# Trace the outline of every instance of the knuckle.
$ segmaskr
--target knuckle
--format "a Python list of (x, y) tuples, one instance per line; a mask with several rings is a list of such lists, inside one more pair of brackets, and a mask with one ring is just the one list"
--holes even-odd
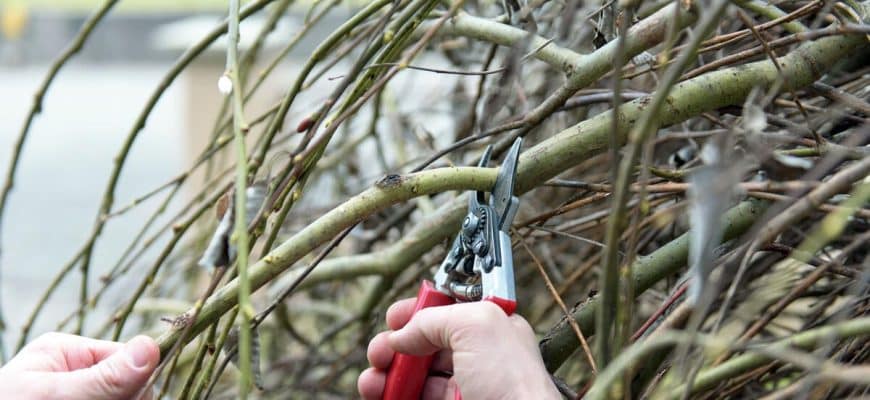
[(445, 314), (435, 308), (424, 308), (417, 312), (406, 327), (408, 328), (409, 336), (415, 340), (425, 342), (429, 345), (440, 348), (449, 347), (451, 334), (455, 329), (451, 326), (452, 320), (445, 319)]
[(125, 371), (115, 363), (100, 363), (99, 378), (97, 384), (99, 389), (106, 393), (115, 393), (124, 388), (126, 380), (125, 377)]
[(457, 330), (462, 332), (471, 331), (470, 333), (482, 329), (489, 330), (504, 324), (507, 320), (506, 315), (498, 306), (487, 301), (480, 301), (482, 302), (468, 303), (467, 309), (463, 313), (466, 318), (459, 319), (460, 325)]
[(453, 349), (469, 347), (470, 348), (479, 348), (480, 344), (485, 344), (490, 338), (490, 332), (502, 330), (507, 319), (503, 312), (498, 306), (487, 301), (479, 301), (481, 302), (468, 303), (461, 305), (463, 308), (462, 312), (463, 318), (451, 319), (452, 325), (450, 332), (444, 332), (450, 336), (450, 342), (454, 348)]
[(510, 316), (511, 323), (515, 329), (518, 334), (522, 336), (532, 338), (534, 339), (535, 335), (534, 329), (531, 326), (525, 319), (517, 315)]
[(506, 316), (500, 307), (493, 303), (488, 301), (482, 301), (475, 303), (473, 317), (477, 322), (485, 324), (492, 324), (497, 323), (506, 319)]
[(414, 330), (426, 330), (431, 329), (432, 326), (444, 321), (439, 321), (439, 311), (434, 308), (423, 308), (414, 314), (409, 322), (406, 326)]

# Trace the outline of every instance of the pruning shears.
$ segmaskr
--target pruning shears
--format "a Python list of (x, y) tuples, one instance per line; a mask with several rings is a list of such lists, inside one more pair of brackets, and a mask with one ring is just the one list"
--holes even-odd
[[(414, 313), (424, 308), (447, 305), (454, 303), (485, 300), (495, 303), (509, 316), (516, 310), (515, 282), (511, 244), (509, 230), (519, 205), (519, 200), (514, 194), (518, 160), (522, 139), (518, 138), (513, 144), (500, 169), (494, 186), (487, 197), (487, 192), (476, 191), (469, 200), (469, 207), (461, 228), (448, 254), (434, 275), (434, 283), (424, 279), (418, 292)], [(419, 399), (433, 359), (434, 355), (421, 357), (398, 353), (394, 357), (387, 376), (383, 400), (404, 400)], [(491, 145), (485, 151), (478, 165), (483, 168), (488, 164), (492, 149)], [(457, 390), (455, 398), (462, 399)]]

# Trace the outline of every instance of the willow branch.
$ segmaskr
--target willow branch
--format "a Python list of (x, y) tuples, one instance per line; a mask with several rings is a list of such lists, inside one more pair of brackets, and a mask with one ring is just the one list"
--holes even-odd
[(241, 380), (239, 386), (239, 398), (246, 399), (253, 382), (252, 373), (252, 335), (250, 322), (255, 312), (250, 300), (250, 288), (248, 276), (249, 238), (246, 212), (248, 207), (247, 193), (248, 177), (247, 154), (244, 131), (249, 129), (245, 120), (242, 82), (240, 78), (240, 65), (238, 57), (239, 27), (239, 0), (229, 0), (229, 19), (226, 75), (231, 83), (231, 98), (233, 114), (233, 129), (236, 152), (235, 201), (235, 227), (232, 240), (236, 246), (239, 289), (237, 298), (241, 315), (238, 343), (239, 359), (239, 367), (241, 374)]
[[(715, 108), (706, 108), (710, 103), (731, 104), (740, 104), (752, 88), (758, 86), (769, 87), (780, 77), (772, 61), (761, 61), (742, 66), (710, 73), (676, 85), (666, 99), (659, 114), (661, 125), (669, 125), (679, 121), (673, 121), (674, 114), (682, 114), (692, 109), (695, 115)], [(852, 51), (867, 47), (866, 41), (862, 42), (857, 35), (822, 39), (806, 44), (788, 55), (779, 59), (784, 77), (796, 87), (806, 86), (814, 81), (840, 58)], [(548, 368), (554, 371), (571, 354), (578, 344), (568, 325), (561, 322), (541, 345)], [(597, 309), (598, 303), (594, 301), (575, 311), (574, 315), (584, 333), (592, 334), (592, 309)], [(645, 98), (622, 106), (620, 118), (626, 121), (630, 127), (639, 116), (638, 103), (646, 103)], [(636, 295), (641, 294), (649, 286), (638, 283), (636, 278)], [(685, 263), (684, 256), (680, 263), (672, 266), (667, 273), (673, 273)], [(635, 277), (649, 272), (637, 270)], [(580, 124), (592, 123), (593, 119)]]
[[(740, 7), (748, 10), (773, 20), (784, 17), (788, 14), (774, 4), (768, 2), (757, 0), (738, 0), (733, 2)], [(782, 24), (784, 29), (792, 33), (797, 33), (805, 31), (809, 28), (797, 21), (790, 21)]]
[[(437, 169), (404, 176), (394, 185), (369, 189), (329, 212), (287, 240), (251, 267), (251, 288), (256, 290), (288, 269), (302, 257), (328, 241), (349, 226), (390, 205), (416, 197), (451, 190), (487, 190), (494, 182), (496, 170), (460, 167)], [(713, 72), (676, 85), (662, 107), (658, 121), (664, 126), (677, 123), (704, 112), (728, 105), (741, 104), (754, 86), (770, 86), (777, 78), (777, 71), (770, 61), (761, 61), (735, 68)], [(557, 134), (523, 153), (518, 166), (517, 193), (523, 193), (607, 148), (613, 113), (608, 112), (584, 121)], [(836, 61), (867, 45), (862, 36), (845, 36), (821, 39), (803, 46), (781, 59), (784, 73), (794, 85), (807, 85), (816, 79)], [(234, 280), (215, 293), (204, 306), (200, 316), (194, 323), (193, 332), (198, 333), (232, 307), (238, 294), (238, 281)], [(463, 211), (461, 200), (452, 202), (435, 215), (439, 220), (428, 219), (419, 226), (438, 226), (430, 231), (433, 238), (441, 232), (456, 230)], [(548, 350), (544, 345), (545, 357), (550, 367), (559, 366), (569, 354), (559, 354), (577, 347), (575, 334), (567, 332), (571, 338), (554, 341), (561, 331), (557, 329), (550, 340), (555, 347)], [(621, 106), (617, 115), (624, 122), (619, 125), (625, 129), (632, 127), (648, 101), (643, 98)], [(437, 243), (429, 238), (402, 255), (408, 263), (394, 268), (407, 266)], [(178, 337), (178, 331), (170, 330), (158, 339), (162, 349), (168, 348)], [(584, 332), (592, 332), (591, 320), (577, 320)], [(757, 212), (757, 206), (744, 205), (739, 212)], [(626, 131), (616, 132), (619, 143), (625, 143)], [(638, 266), (635, 276), (646, 276), (651, 273)], [(637, 284), (639, 294), (652, 283)], [(674, 261), (673, 271), (685, 262), (684, 255), (682, 260)], [(408, 236), (430, 234), (416, 229)], [(312, 279), (318, 274), (316, 269), (308, 279)]]
[[(75, 38), (52, 64), (46, 76), (34, 95), (32, 104), (13, 147), (6, 178), (0, 197), (0, 236), (2, 236), (2, 220), (6, 208), (8, 197), (14, 185), (14, 181), (18, 166), (30, 128), (35, 118), (42, 110), (44, 97), (61, 68), (75, 55), (81, 50), (94, 29), (105, 17), (119, 0), (106, 0), (89, 19), (85, 21)], [(2, 307), (0, 307), (0, 336), (2, 336), (5, 325), (3, 316)], [(6, 360), (5, 348), (0, 338), (0, 361)], [(2, 240), (0, 240), (0, 248), (2, 248)]]
[[(638, 257), (632, 267), (635, 295), (639, 295), (659, 281), (675, 273), (685, 266), (688, 254), (689, 234), (686, 233), (650, 254)], [(570, 326), (564, 318), (548, 333), (541, 343), (541, 351), (548, 369), (554, 371), (575, 351), (578, 345), (572, 332), (570, 338), (565, 334), (570, 332)], [(724, 240), (733, 239), (748, 230), (765, 209), (766, 203), (753, 199), (741, 203), (727, 212), (723, 217), (724, 233)], [(573, 309), (572, 316), (588, 336), (594, 331), (595, 314), (600, 307), (600, 297), (595, 297)]]
[(82, 49), (94, 28), (101, 22), (119, 0), (106, 0), (89, 19), (85, 21), (77, 35), (68, 46), (52, 64), (46, 76), (34, 95), (33, 102), (15, 143), (7, 172), (7, 176), (0, 199), (0, 222), (4, 212), (8, 196), (14, 185), (14, 177), (17, 170), (18, 163), (31, 126), (34, 119), (42, 110), (44, 97), (55, 78), (65, 64)]
[(633, 125), (625, 153), (620, 160), (614, 184), (614, 194), (611, 205), (611, 214), (608, 218), (604, 241), (607, 246), (602, 257), (599, 284), (599, 291), (602, 304), (598, 311), (596, 329), (601, 333), (596, 341), (596, 353), (599, 363), (604, 367), (622, 347), (624, 335), (618, 334), (617, 330), (619, 323), (613, 317), (624, 313), (618, 298), (620, 292), (619, 271), (619, 251), (623, 229), (627, 222), (627, 205), (629, 194), (628, 188), (634, 168), (640, 156), (641, 150), (648, 139), (660, 126), (659, 119), (660, 111), (683, 70), (692, 62), (701, 43), (714, 29), (728, 4), (727, 0), (715, 1), (694, 30), (690, 42), (666, 72), (659, 85), (659, 89), (651, 96), (637, 123)]
[[(832, 340), (837, 340), (845, 338), (870, 335), (870, 318), (860, 318), (847, 321), (836, 325), (819, 328), (800, 333), (772, 345), (774, 349), (785, 350), (792, 347), (809, 350), (814, 348), (823, 343), (828, 343)], [(696, 393), (728, 380), (767, 363), (774, 359), (770, 354), (749, 352), (734, 358), (717, 366), (702, 370), (691, 383), (691, 393)], [(686, 390), (684, 385), (672, 390), (668, 396), (670, 398), (679, 398)]]
[[(83, 304), (79, 304), (81, 309), (86, 311), (87, 278), (90, 261), (97, 239), (101, 233), (114, 202), (114, 196), (123, 166), (135, 140), (140, 132), (144, 127), (147, 120), (162, 95), (187, 66), (216, 40), (227, 31), (228, 25), (226, 21), (214, 28), (203, 38), (184, 53), (170, 69), (149, 97), (144, 108), (140, 112), (118, 153), (113, 160), (113, 166), (92, 231), (82, 248), (56, 275), (47, 289), (42, 295), (30, 318), (22, 329), (22, 333), (19, 347), (25, 343), (31, 327), (36, 318), (40, 313), (48, 298), (69, 272), (80, 262), (83, 274), (82, 287)], [(240, 11), (240, 19), (246, 18), (272, 2), (274, 0), (255, 0)], [(79, 329), (83, 324), (85, 311), (81, 312), (78, 323)]]
[[(778, 341), (767, 346), (747, 349), (747, 353), (718, 366), (702, 371), (693, 383), (693, 393), (707, 388), (775, 359), (793, 347), (808, 350), (813, 348), (823, 341), (840, 340), (852, 337), (858, 337), (870, 334), (870, 318), (860, 318), (833, 325), (815, 328)], [(594, 385), (587, 394), (586, 398), (593, 399), (607, 398), (609, 387), (621, 376), (621, 372), (629, 369), (651, 355), (658, 349), (689, 341), (695, 341), (713, 351), (720, 350), (725, 344), (713, 337), (703, 335), (697, 336), (671, 331), (646, 341), (635, 344), (617, 358), (614, 363), (600, 374)], [(676, 388), (670, 392), (669, 398), (679, 398), (684, 392), (685, 388)]]

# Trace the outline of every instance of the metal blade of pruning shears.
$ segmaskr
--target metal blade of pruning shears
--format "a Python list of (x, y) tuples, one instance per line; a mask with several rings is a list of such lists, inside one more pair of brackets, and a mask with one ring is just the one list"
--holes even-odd
[[(516, 307), (515, 283), (512, 252), (509, 231), (520, 202), (514, 194), (518, 160), (522, 139), (518, 138), (512, 146), (500, 168), (493, 188), (489, 191), (477, 191), (470, 196), (469, 207), (461, 228), (446, 257), (435, 273), (435, 282), (424, 281), (418, 293), (414, 313), (424, 308), (451, 304), (457, 301), (472, 301), (485, 300), (497, 304), (507, 315), (511, 315)], [(396, 352), (387, 375), (383, 400), (419, 399), (434, 356), (419, 357)], [(492, 151), (491, 145), (484, 152), (478, 166), (485, 167), (489, 162)], [(461, 399), (461, 395), (456, 391), (456, 399)]]
[(522, 144), (522, 140), (518, 138), (511, 147), (499, 171), (495, 186), (492, 191), (492, 205), (499, 217), (500, 222), (499, 229), (506, 232), (509, 230), (519, 205), (519, 200), (514, 194), (520, 148)]

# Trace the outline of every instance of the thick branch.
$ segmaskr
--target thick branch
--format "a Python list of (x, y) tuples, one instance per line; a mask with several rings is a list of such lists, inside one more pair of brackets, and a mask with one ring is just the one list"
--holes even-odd
[[(659, 281), (671, 275), (685, 266), (688, 253), (689, 233), (685, 233), (649, 255), (639, 257), (632, 267), (636, 295), (642, 293)], [(576, 337), (569, 337), (570, 327), (566, 319), (562, 319), (541, 342), (541, 351), (548, 369), (554, 371), (574, 352), (579, 344)], [(767, 205), (762, 201), (753, 199), (741, 203), (732, 209), (723, 217), (724, 233), (724, 240), (730, 240), (748, 230), (762, 214)], [(588, 336), (595, 328), (595, 314), (600, 304), (600, 298), (596, 297), (579, 305), (572, 313), (575, 320)]]
[[(796, 334), (789, 338), (779, 341), (771, 346), (776, 349), (787, 351), (792, 347), (808, 350), (818, 347), (819, 345), (850, 337), (862, 337), (870, 334), (870, 318), (861, 318), (843, 322), (836, 325), (823, 327)], [(736, 357), (721, 364), (701, 371), (692, 382), (691, 392), (693, 394), (740, 375), (771, 361), (774, 358), (767, 354), (751, 352)], [(667, 397), (671, 398), (680, 398), (685, 391), (685, 386), (673, 389)]]
[[(474, 168), (443, 168), (406, 176), (398, 183), (389, 187), (369, 189), (326, 214), (271, 252), (251, 268), (251, 285), (255, 290), (289, 268), (302, 257), (361, 219), (392, 204), (418, 196), (450, 190), (484, 190), (490, 188), (495, 179), (495, 170)], [(723, 106), (741, 104), (754, 86), (771, 86), (778, 78), (778, 73), (771, 61), (762, 61), (714, 72), (676, 84), (662, 109), (659, 117), (664, 127)], [(565, 130), (525, 152), (520, 159), (518, 174), (517, 191), (522, 193), (572, 167), (586, 159), (605, 150), (611, 133), (611, 112), (606, 112)], [(803, 46), (779, 60), (786, 80), (794, 86), (809, 85), (838, 60), (868, 46), (864, 37), (854, 35), (821, 39)], [(235, 305), (239, 283), (233, 280), (211, 297), (194, 323), (193, 332), (198, 333), (206, 326)], [(647, 97), (626, 104), (619, 109), (620, 127), (631, 128), (646, 105)], [(577, 343), (565, 341), (557, 353), (545, 349), (549, 367), (559, 366)], [(450, 207), (451, 211), (437, 214), (443, 230), (457, 226), (444, 223), (458, 221), (462, 212), (462, 207)], [(170, 331), (158, 338), (163, 350), (177, 339), (178, 331)], [(579, 323), (584, 332), (592, 331), (590, 321)], [(625, 130), (616, 133), (620, 144), (625, 142)], [(436, 243), (418, 247), (422, 254)], [(420, 255), (410, 251), (405, 258), (414, 259)], [(641, 275), (648, 274), (641, 266), (636, 273)], [(424, 233), (416, 230), (412, 235)]]
[[(575, 90), (587, 86), (611, 70), (616, 51), (616, 40), (611, 42), (592, 53), (584, 55), (562, 47), (542, 37), (535, 35), (529, 45), (529, 49), (537, 49), (533, 56), (566, 74), (569, 81), (568, 85)], [(465, 14), (459, 14), (446, 23), (438, 33), (451, 34), (473, 38), (505, 46), (511, 46), (522, 40), (528, 33), (524, 30), (490, 20)], [(628, 31), (625, 42), (625, 56), (632, 57), (664, 41), (669, 26), (674, 23), (675, 8), (677, 4), (667, 6), (632, 26)], [(697, 16), (693, 10), (681, 10), (677, 23), (680, 28), (693, 23)]]

